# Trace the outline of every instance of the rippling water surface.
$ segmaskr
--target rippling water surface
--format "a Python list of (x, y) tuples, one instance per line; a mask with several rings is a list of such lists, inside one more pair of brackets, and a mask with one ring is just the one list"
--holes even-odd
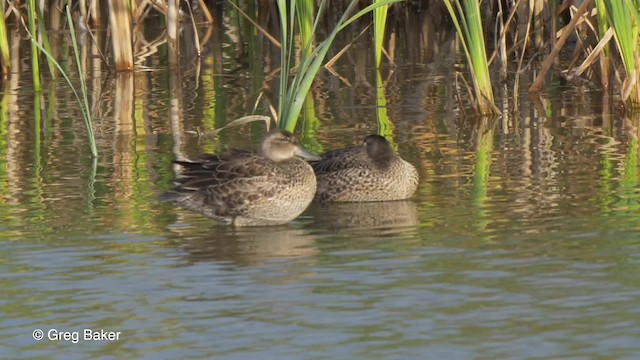
[[(44, 127), (33, 126), (38, 110), (27, 79), (7, 84), (0, 95), (7, 100), (0, 143), (0, 309), (0, 352), (6, 358), (95, 358), (108, 355), (120, 358), (228, 358), (232, 359), (423, 358), (635, 358), (640, 352), (640, 200), (638, 182), (638, 120), (609, 112), (598, 93), (569, 88), (545, 95), (546, 113), (526, 102), (519, 111), (484, 125), (465, 119), (450, 89), (451, 75), (431, 65), (398, 68), (386, 91), (389, 116), (394, 125), (392, 138), (400, 154), (419, 168), (422, 183), (415, 197), (408, 201), (373, 204), (313, 205), (299, 218), (287, 226), (234, 230), (156, 200), (156, 195), (171, 185), (173, 157), (234, 147), (252, 147), (261, 136), (261, 124), (225, 132), (215, 141), (198, 139), (186, 132), (197, 128), (212, 129), (247, 111), (242, 77), (225, 80), (205, 71), (197, 84), (186, 74), (180, 94), (167, 89), (167, 73), (161, 70), (138, 73), (132, 79), (108, 78), (95, 123), (100, 156), (95, 165), (89, 157), (82, 122), (64, 83), (55, 84), (41, 96), (48, 105), (57, 92), (57, 104), (41, 115)], [(301, 125), (305, 145), (316, 152), (353, 144), (377, 129), (374, 90), (325, 81), (316, 91), (316, 122)], [(121, 332), (117, 341), (84, 341), (82, 329)], [(50, 330), (81, 333), (78, 341), (47, 340)], [(31, 337), (35, 329), (43, 329), (45, 339), (37, 341)]]

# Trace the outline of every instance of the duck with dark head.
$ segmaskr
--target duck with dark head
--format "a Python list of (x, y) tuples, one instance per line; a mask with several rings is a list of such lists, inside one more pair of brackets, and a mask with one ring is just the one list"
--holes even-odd
[(387, 139), (378, 135), (370, 135), (364, 138), (363, 145), (336, 150), (323, 154), (321, 160), (311, 162), (317, 178), (317, 189), (315, 199), (324, 202), (353, 202), (386, 201), (406, 199), (412, 196), (417, 189), (419, 178), (416, 168), (396, 154)]

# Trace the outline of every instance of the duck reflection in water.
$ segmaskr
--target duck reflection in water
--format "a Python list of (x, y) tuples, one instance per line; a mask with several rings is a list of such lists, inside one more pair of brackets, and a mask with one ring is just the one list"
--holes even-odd
[(358, 236), (364, 235), (377, 237), (381, 235), (398, 234), (415, 231), (418, 223), (418, 212), (416, 204), (412, 201), (406, 200), (399, 201), (377, 202), (331, 203), (314, 203), (307, 212), (315, 221), (313, 226), (347, 233)]
[(313, 263), (318, 253), (315, 237), (306, 230), (287, 226), (230, 228), (210, 223), (194, 214), (183, 213), (176, 223), (169, 227), (170, 233), (169, 237), (177, 248), (182, 250), (188, 263), (213, 262), (230, 263), (237, 266), (256, 266), (283, 259), (290, 260), (298, 259), (303, 264)]

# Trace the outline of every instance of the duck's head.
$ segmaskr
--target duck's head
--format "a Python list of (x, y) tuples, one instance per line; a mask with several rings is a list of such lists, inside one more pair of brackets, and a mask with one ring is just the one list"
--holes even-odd
[(393, 149), (388, 141), (383, 137), (379, 135), (370, 135), (364, 138), (363, 144), (369, 157), (375, 161), (386, 161), (394, 157), (394, 153)]
[(299, 145), (296, 137), (288, 131), (284, 130), (273, 130), (266, 135), (261, 144), (259, 152), (262, 155), (273, 161), (278, 162), (289, 160), (296, 156), (310, 160), (320, 160), (321, 158), (308, 152)]

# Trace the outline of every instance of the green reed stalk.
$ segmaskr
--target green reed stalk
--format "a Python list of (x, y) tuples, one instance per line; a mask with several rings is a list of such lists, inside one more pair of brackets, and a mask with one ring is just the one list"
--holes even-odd
[[(281, 32), (281, 62), (278, 109), (277, 113), (279, 117), (278, 123), (285, 125), (281, 127), (287, 128), (286, 123), (283, 119), (287, 116), (285, 106), (288, 105), (285, 98), (288, 91), (289, 75), (291, 67), (291, 62), (290, 64), (293, 44), (293, 32), (294, 20), (293, 15), (295, 12), (296, 1), (289, 1), (289, 7), (288, 9), (286, 0), (278, 0), (277, 4), (280, 16)], [(291, 13), (291, 18), (287, 15)], [(294, 122), (293, 128), (295, 128), (295, 124)]]
[(31, 40), (31, 44), (41, 51), (62, 75), (63, 77), (70, 87), (77, 101), (80, 106), (87, 132), (92, 157), (97, 157), (97, 148), (92, 124), (91, 111), (88, 99), (88, 92), (82, 69), (82, 64), (80, 60), (78, 47), (70, 6), (66, 5), (68, 24), (69, 28), (79, 77), (81, 84), (82, 100), (81, 98), (66, 72), (59, 63), (53, 56), (50, 51), (48, 51), (32, 37)]
[[(494, 114), (498, 112), (495, 104), (491, 81), (488, 67), (487, 56), (485, 48), (485, 41), (482, 27), (479, 3), (477, 0), (444, 0), (444, 3), (447, 8), (459, 36), (469, 64), (473, 84), (477, 99), (477, 109), (483, 114)], [(460, 3), (463, 2), (464, 6)]]
[(67, 16), (71, 37), (78, 72), (81, 85), (81, 90), (83, 98), (83, 104), (81, 104), (82, 112), (89, 140), (90, 148), (92, 157), (98, 157), (97, 149), (94, 132), (92, 124), (91, 108), (89, 104), (88, 93), (88, 89), (86, 83), (84, 74), (82, 72), (83, 66), (79, 55), (80, 53), (73, 23), (71, 12), (69, 4), (67, 7)]
[[(374, 51), (375, 65), (378, 69), (380, 66), (382, 55), (384, 37), (386, 26), (387, 15), (389, 6), (388, 4), (379, 7), (374, 10), (373, 22), (374, 32)], [(380, 3), (380, 0), (374, 0), (374, 3)]]
[[(609, 89), (609, 72), (611, 61), (611, 50), (609, 44), (606, 44), (603, 49), (601, 54), (599, 55), (601, 74), (601, 83), (604, 89)], [(604, 0), (596, 0), (595, 3), (597, 11), (598, 27), (598, 36), (601, 40), (605, 35), (609, 28), (607, 20), (607, 16), (606, 5)]]
[(301, 40), (301, 47), (306, 57), (310, 56), (313, 50), (314, 30), (314, 6), (315, 0), (295, 0), (298, 4), (296, 7), (297, 22), (298, 22)]
[[(301, 50), (301, 57), (308, 57), (312, 55), (313, 50), (315, 43), (314, 22), (315, 16), (314, 12), (315, 0), (296, 0), (297, 4), (296, 9), (297, 21), (300, 34)], [(316, 114), (315, 103), (312, 92), (309, 92), (305, 98), (302, 110), (303, 122), (302, 127), (301, 142), (306, 148), (315, 153), (323, 153), (322, 145), (317, 140), (317, 132), (320, 126), (320, 122)]]
[[(45, 49), (53, 54), (51, 47), (45, 22), (44, 21), (44, 17), (41, 10), (39, 5), (36, 10), (37, 11), (38, 27), (40, 31), (39, 35), (42, 40), (42, 44)], [(47, 63), (51, 77), (55, 80), (56, 76), (55, 65), (47, 58)]]
[[(380, 6), (397, 2), (403, 0), (384, 0), (366, 7), (349, 18), (349, 15), (357, 4), (358, 0), (352, 0), (342, 16), (326, 39), (319, 44), (308, 56), (303, 50), (297, 72), (290, 83), (288, 77), (291, 69), (291, 61), (293, 54), (293, 31), (296, 18), (296, 1), (289, 1), (288, 7), (286, 0), (278, 0), (281, 24), (281, 67), (280, 94), (278, 110), (278, 126), (289, 131), (294, 130), (306, 97), (327, 53), (339, 31), (343, 29), (358, 18)], [(314, 22), (312, 32), (315, 34), (318, 23), (323, 16), (328, 2), (324, 0), (320, 4)]]
[(0, 64), (2, 69), (2, 73), (5, 78), (10, 70), (10, 58), (8, 40), (8, 35), (5, 22), (4, 16), (5, 2), (0, 0)]
[(37, 38), (36, 25), (36, 16), (37, 18), (35, 0), (27, 0), (27, 7), (28, 27), (32, 38), (31, 45), (31, 52), (33, 84), (35, 92), (41, 91), (40, 76), (38, 54), (38, 50), (36, 36)]
[(638, 42), (638, 25), (640, 18), (637, 8), (640, 4), (640, 1), (626, 0), (605, 0), (605, 4), (610, 25), (613, 28), (615, 41), (618, 47), (627, 76), (627, 78), (623, 84), (622, 99), (624, 101), (630, 100), (634, 102), (640, 102), (640, 84), (639, 79), (640, 45)]

